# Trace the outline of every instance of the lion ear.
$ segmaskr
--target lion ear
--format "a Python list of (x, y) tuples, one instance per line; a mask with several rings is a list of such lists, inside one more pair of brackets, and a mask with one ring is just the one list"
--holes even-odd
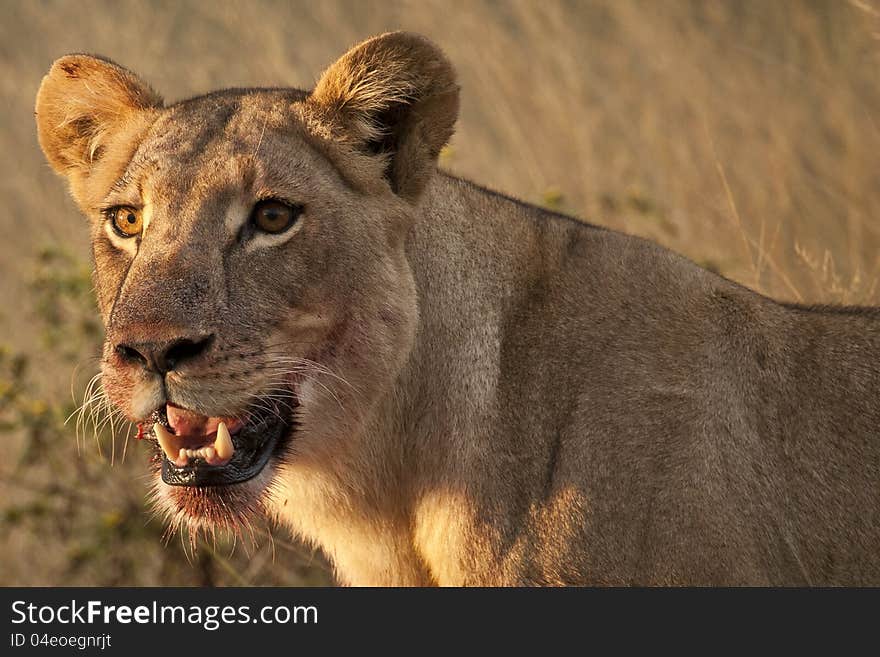
[(393, 191), (406, 198), (414, 199), (421, 191), (435, 166), (440, 151), (452, 135), (459, 108), (459, 91), (453, 67), (438, 47), (424, 37), (407, 32), (392, 32), (370, 39), (354, 47), (325, 71), (306, 103), (322, 122), (330, 126), (333, 135), (360, 152), (387, 158), (386, 175)]
[(55, 171), (69, 178), (75, 195), (94, 169), (108, 154), (111, 144), (122, 139), (132, 143), (136, 134), (149, 124), (150, 110), (162, 107), (162, 99), (148, 86), (127, 70), (109, 61), (88, 55), (69, 55), (56, 60), (42, 82), (36, 98), (35, 112), (39, 142), (48, 161)]

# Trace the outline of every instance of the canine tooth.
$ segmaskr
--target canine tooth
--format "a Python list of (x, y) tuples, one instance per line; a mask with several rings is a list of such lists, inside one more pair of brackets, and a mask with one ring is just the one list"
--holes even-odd
[(173, 462), (178, 458), (178, 454), (174, 450), (172, 435), (159, 423), (154, 423), (153, 430), (155, 435), (160, 446), (168, 459)]
[(229, 431), (224, 422), (219, 422), (217, 429), (217, 433), (214, 446), (218, 458), (225, 461), (231, 458), (234, 453), (234, 448)]

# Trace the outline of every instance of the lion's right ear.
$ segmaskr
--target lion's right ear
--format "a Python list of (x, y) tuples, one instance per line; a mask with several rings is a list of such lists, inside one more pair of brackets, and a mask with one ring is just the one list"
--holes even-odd
[(99, 165), (108, 164), (108, 160), (130, 157), (139, 135), (151, 122), (157, 109), (162, 107), (162, 99), (148, 86), (127, 70), (109, 61), (88, 55), (69, 55), (56, 60), (42, 82), (36, 98), (35, 112), (39, 142), (47, 159), (55, 171), (69, 178), (74, 196), (82, 203), (85, 183)]
[(354, 47), (323, 73), (305, 106), (325, 125), (329, 127), (334, 139), (364, 154), (384, 159), (385, 176), (394, 192), (411, 200), (418, 196), (433, 168), (440, 151), (452, 135), (459, 110), (459, 89), (453, 67), (437, 46), (422, 36), (405, 32), (392, 32), (368, 40)]

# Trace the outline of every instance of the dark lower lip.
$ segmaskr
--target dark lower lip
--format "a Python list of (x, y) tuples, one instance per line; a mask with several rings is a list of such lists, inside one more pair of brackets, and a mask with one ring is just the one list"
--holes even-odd
[(210, 487), (227, 486), (246, 482), (261, 473), (272, 457), (283, 443), (290, 438), (295, 428), (292, 412), (289, 419), (285, 420), (275, 415), (269, 415), (245, 425), (232, 438), (235, 451), (231, 460), (223, 466), (212, 466), (202, 459), (195, 459), (182, 468), (171, 463), (159, 449), (162, 461), (161, 474), (164, 483), (172, 486), (195, 487)]

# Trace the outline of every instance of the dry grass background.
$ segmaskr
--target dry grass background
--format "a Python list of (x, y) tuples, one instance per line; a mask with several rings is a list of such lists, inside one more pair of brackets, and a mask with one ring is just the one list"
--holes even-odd
[(13, 1), (0, 2), (0, 153), (0, 236), (0, 430), (7, 447), (0, 471), (0, 584), (309, 584), (329, 581), (320, 557), (278, 535), (203, 546), (189, 559), (175, 539), (163, 548), (160, 523), (146, 520), (143, 448), (129, 443), (126, 463), (120, 466), (122, 439), (111, 467), (90, 442), (77, 454), (72, 430), (61, 423), (74, 405), (69, 398), (95, 370), (94, 349), (99, 337), (90, 306), (87, 245), (83, 222), (39, 153), (31, 116), (39, 81), (55, 57), (72, 51), (104, 54), (138, 72), (171, 100), (226, 86), (311, 86), (319, 72), (350, 45), (375, 33), (400, 28), (423, 32), (442, 45), (460, 71), (463, 102), (458, 132), (442, 157), (445, 168), (519, 197), (574, 213), (591, 221), (656, 239), (706, 266), (775, 297), (810, 302), (877, 303), (880, 296), (880, 4), (875, 0), (712, 0), (478, 1), (347, 2)]

